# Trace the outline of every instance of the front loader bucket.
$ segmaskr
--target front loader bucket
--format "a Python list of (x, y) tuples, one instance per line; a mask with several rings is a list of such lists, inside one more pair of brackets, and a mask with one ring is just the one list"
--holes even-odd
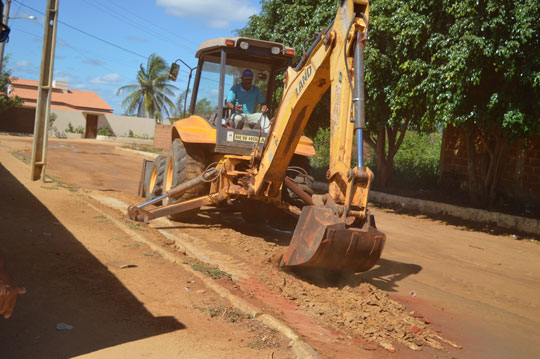
[(385, 234), (376, 229), (372, 223), (372, 219), (370, 215), (362, 228), (347, 227), (343, 222), (336, 217), (330, 208), (311, 206), (304, 206), (289, 246), (281, 261), (280, 267), (313, 268), (318, 268), (342, 272), (359, 272), (366, 271), (373, 267), (380, 258), (386, 239)]

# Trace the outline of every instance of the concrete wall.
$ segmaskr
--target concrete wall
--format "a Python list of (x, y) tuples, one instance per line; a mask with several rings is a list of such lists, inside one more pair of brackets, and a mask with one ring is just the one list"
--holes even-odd
[[(540, 203), (540, 134), (538, 134), (524, 147), (521, 141), (513, 144), (503, 157), (502, 162), (501, 174), (497, 190), (513, 198), (529, 203)], [(466, 139), (463, 133), (458, 129), (450, 127), (443, 132), (443, 143), (441, 151), (441, 161), (440, 166), (441, 174), (445, 179), (458, 184), (466, 184), (468, 180)], [(479, 167), (485, 165), (488, 155), (479, 144), (479, 140), (476, 140), (477, 152), (476, 161)]]
[[(130, 129), (138, 138), (150, 138), (154, 137), (155, 120), (151, 119), (111, 114), (100, 114), (98, 117), (98, 130), (109, 125), (117, 137), (128, 137)], [(56, 113), (57, 118), (53, 125), (53, 134), (60, 136), (62, 136), (70, 123), (71, 123), (73, 128), (81, 127), (85, 129), (86, 123), (86, 118), (83, 112), (57, 109), (51, 109), (51, 113)]]
[(154, 141), (154, 145), (155, 147), (159, 147), (167, 150), (170, 148), (171, 144), (171, 137), (172, 125), (156, 125), (155, 128)]
[[(150, 139), (154, 137), (155, 121), (151, 119), (111, 114), (100, 114), (98, 117), (98, 129), (102, 128), (109, 125), (117, 137), (128, 137), (130, 129), (138, 138), (143, 138)], [(0, 114), (0, 131), (10, 132), (33, 133), (35, 117), (35, 108), (12, 108)], [(77, 111), (51, 108), (51, 113), (55, 113), (57, 117), (52, 127), (51, 136), (66, 137), (65, 131), (71, 122), (73, 128), (82, 127), (84, 132), (86, 125), (86, 116), (82, 111)]]
[(27, 133), (33, 133), (34, 126), (35, 112), (34, 108), (12, 108), (0, 114), (0, 131), (8, 132)]

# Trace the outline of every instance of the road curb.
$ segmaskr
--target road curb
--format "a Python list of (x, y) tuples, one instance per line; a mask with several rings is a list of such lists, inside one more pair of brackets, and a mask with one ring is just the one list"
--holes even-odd
[[(487, 224), (514, 231), (533, 235), (540, 236), (540, 220), (517, 216), (510, 215), (498, 212), (493, 212), (485, 210), (459, 206), (443, 203), (413, 198), (394, 195), (370, 190), (369, 195), (369, 200), (374, 203), (379, 205), (395, 207), (419, 211), (423, 213), (437, 215), (448, 215), (457, 218), (478, 223)], [(319, 191), (324, 192), (328, 192), (328, 184), (323, 182), (315, 182), (314, 188)]]
[(115, 149), (136, 154), (147, 157), (151, 158), (155, 158), (159, 155), (155, 153), (154, 153), (136, 150), (128, 148), (125, 148), (120, 146), (116, 146)]
[[(230, 302), (232, 306), (256, 320), (277, 331), (290, 340), (289, 345), (295, 354), (297, 359), (320, 359), (320, 357), (314, 349), (308, 344), (301, 340), (297, 334), (288, 326), (273, 316), (266, 314), (259, 308), (232, 293), (227, 289), (218, 284), (213, 280), (202, 273), (194, 270), (191, 266), (183, 265), (183, 269), (190, 272), (208, 287), (222, 297)], [(128, 228), (119, 220), (105, 213), (90, 203), (86, 202), (87, 205), (103, 215), (120, 229), (134, 239), (147, 245), (154, 251), (161, 255), (165, 259), (173, 263), (179, 263), (180, 261), (177, 255), (171, 253), (152, 241), (147, 239), (134, 231)], [(113, 198), (98, 196), (89, 193), (89, 197), (110, 208), (126, 212), (127, 210), (127, 205), (120, 201)], [(178, 248), (194, 258), (205, 261), (205, 258), (201, 258), (198, 254), (193, 252), (182, 243), (173, 235), (163, 230), (157, 230), (166, 237), (173, 240)], [(175, 225), (167, 219), (161, 218), (158, 220), (167, 226)]]
[(425, 213), (439, 215), (447, 215), (469, 221), (487, 224), (518, 232), (536, 235), (540, 235), (540, 220), (516, 216), (479, 209), (463, 207), (437, 202), (393, 195), (374, 191), (370, 191), (369, 196), (369, 200), (377, 204), (396, 206), (406, 209), (416, 210)]

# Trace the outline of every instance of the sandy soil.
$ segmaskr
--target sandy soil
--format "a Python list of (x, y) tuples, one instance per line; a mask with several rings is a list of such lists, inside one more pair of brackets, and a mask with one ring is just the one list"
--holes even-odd
[[(27, 294), (20, 297), (15, 312), (9, 320), (0, 319), (0, 358), (153, 358), (293, 358), (287, 341), (278, 333), (245, 316), (208, 288), (183, 265), (172, 264), (144, 245), (132, 239), (108, 218), (108, 213), (90, 202), (82, 189), (77, 189), (59, 181), (30, 182), (29, 166), (11, 154), (3, 137), (0, 141), (0, 201), (0, 248), (11, 271), (28, 290)], [(80, 183), (97, 183), (89, 173), (77, 172)], [(150, 231), (139, 229), (139, 234), (145, 236), (156, 235)], [(66, 164), (66, 177), (76, 172)], [(72, 326), (71, 330), (60, 330), (62, 323)], [(110, 211), (113, 217), (122, 220), (118, 213)], [(105, 179), (102, 184), (105, 190), (110, 190)], [(118, 268), (122, 264), (129, 264), (128, 268)], [(27, 147), (28, 139), (24, 137), (23, 142)], [(53, 143), (51, 158), (55, 157)], [(80, 165), (85, 166), (87, 162), (82, 160)]]
[[(537, 339), (540, 332), (539, 263), (540, 246), (529, 241), (515, 241), (509, 236), (496, 236), (425, 218), (397, 214), (388, 210), (373, 208), (379, 228), (387, 234), (388, 240), (383, 257), (375, 268), (365, 273), (345, 278), (329, 278), (318, 273), (294, 273), (278, 271), (273, 261), (277, 253), (289, 243), (291, 227), (281, 226), (281, 232), (270, 226), (256, 226), (244, 223), (238, 214), (204, 210), (197, 221), (164, 226), (156, 223), (140, 227), (161, 238), (164, 230), (182, 240), (185, 246), (201, 251), (208, 262), (231, 274), (234, 281), (222, 284), (283, 320), (296, 331), (325, 358), (389, 357), (434, 358), (533, 358), (540, 348)], [(53, 140), (50, 147), (48, 173), (62, 182), (77, 186), (77, 193), (47, 189), (48, 183), (39, 188), (51, 197), (99, 195), (116, 198), (126, 203), (136, 203), (141, 156), (116, 149), (111, 144), (86, 141)], [(158, 297), (178, 285), (175, 275), (163, 271), (170, 265), (143, 252), (144, 260), (158, 261), (151, 271), (145, 270), (139, 277), (123, 279), (122, 284), (133, 294), (132, 289), (143, 283), (161, 292)], [(2, 136), (0, 142), (1, 150), (28, 156), (32, 139)], [(89, 222), (98, 228), (85, 228), (90, 234), (102, 226), (96, 216), (73, 212), (69, 219), (72, 223)], [(148, 298), (139, 301), (148, 307), (147, 300), (161, 313), (171, 313), (171, 302)], [(121, 252), (138, 251), (142, 249), (129, 247), (129, 239), (118, 235), (118, 240), (108, 240), (108, 244), (119, 242)], [(95, 234), (73, 239), (88, 248), (96, 245)], [(91, 252), (102, 267), (106, 260)], [(117, 270), (119, 274), (136, 272), (132, 269)], [(194, 292), (183, 290), (182, 298)], [(129, 350), (121, 345), (114, 350)], [(170, 333), (184, 332), (171, 328)], [(191, 307), (206, 308), (192, 303)], [(141, 322), (129, 327), (134, 330)], [(284, 350), (277, 355), (289, 355)], [(206, 342), (215, 340), (210, 335)]]

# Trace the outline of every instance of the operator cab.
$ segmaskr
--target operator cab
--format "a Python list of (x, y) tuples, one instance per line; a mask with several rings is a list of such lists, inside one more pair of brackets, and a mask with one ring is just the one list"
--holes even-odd
[[(253, 86), (260, 88), (269, 109), (268, 115), (270, 119), (275, 115), (277, 103), (275, 96), (276, 84), (276, 77), (288, 67), (293, 65), (294, 57), (294, 50), (279, 43), (239, 37), (219, 38), (208, 40), (202, 43), (196, 54), (198, 61), (197, 70), (193, 87), (189, 112), (194, 115), (198, 115), (209, 120), (210, 124), (216, 128), (217, 135), (215, 152), (232, 154), (245, 155), (252, 151), (254, 143), (264, 143), (266, 136), (263, 129), (233, 128), (228, 120), (231, 114), (225, 103), (229, 91), (233, 85), (240, 83), (243, 70), (250, 69), (253, 73)], [(260, 104), (255, 111), (260, 113)]]

